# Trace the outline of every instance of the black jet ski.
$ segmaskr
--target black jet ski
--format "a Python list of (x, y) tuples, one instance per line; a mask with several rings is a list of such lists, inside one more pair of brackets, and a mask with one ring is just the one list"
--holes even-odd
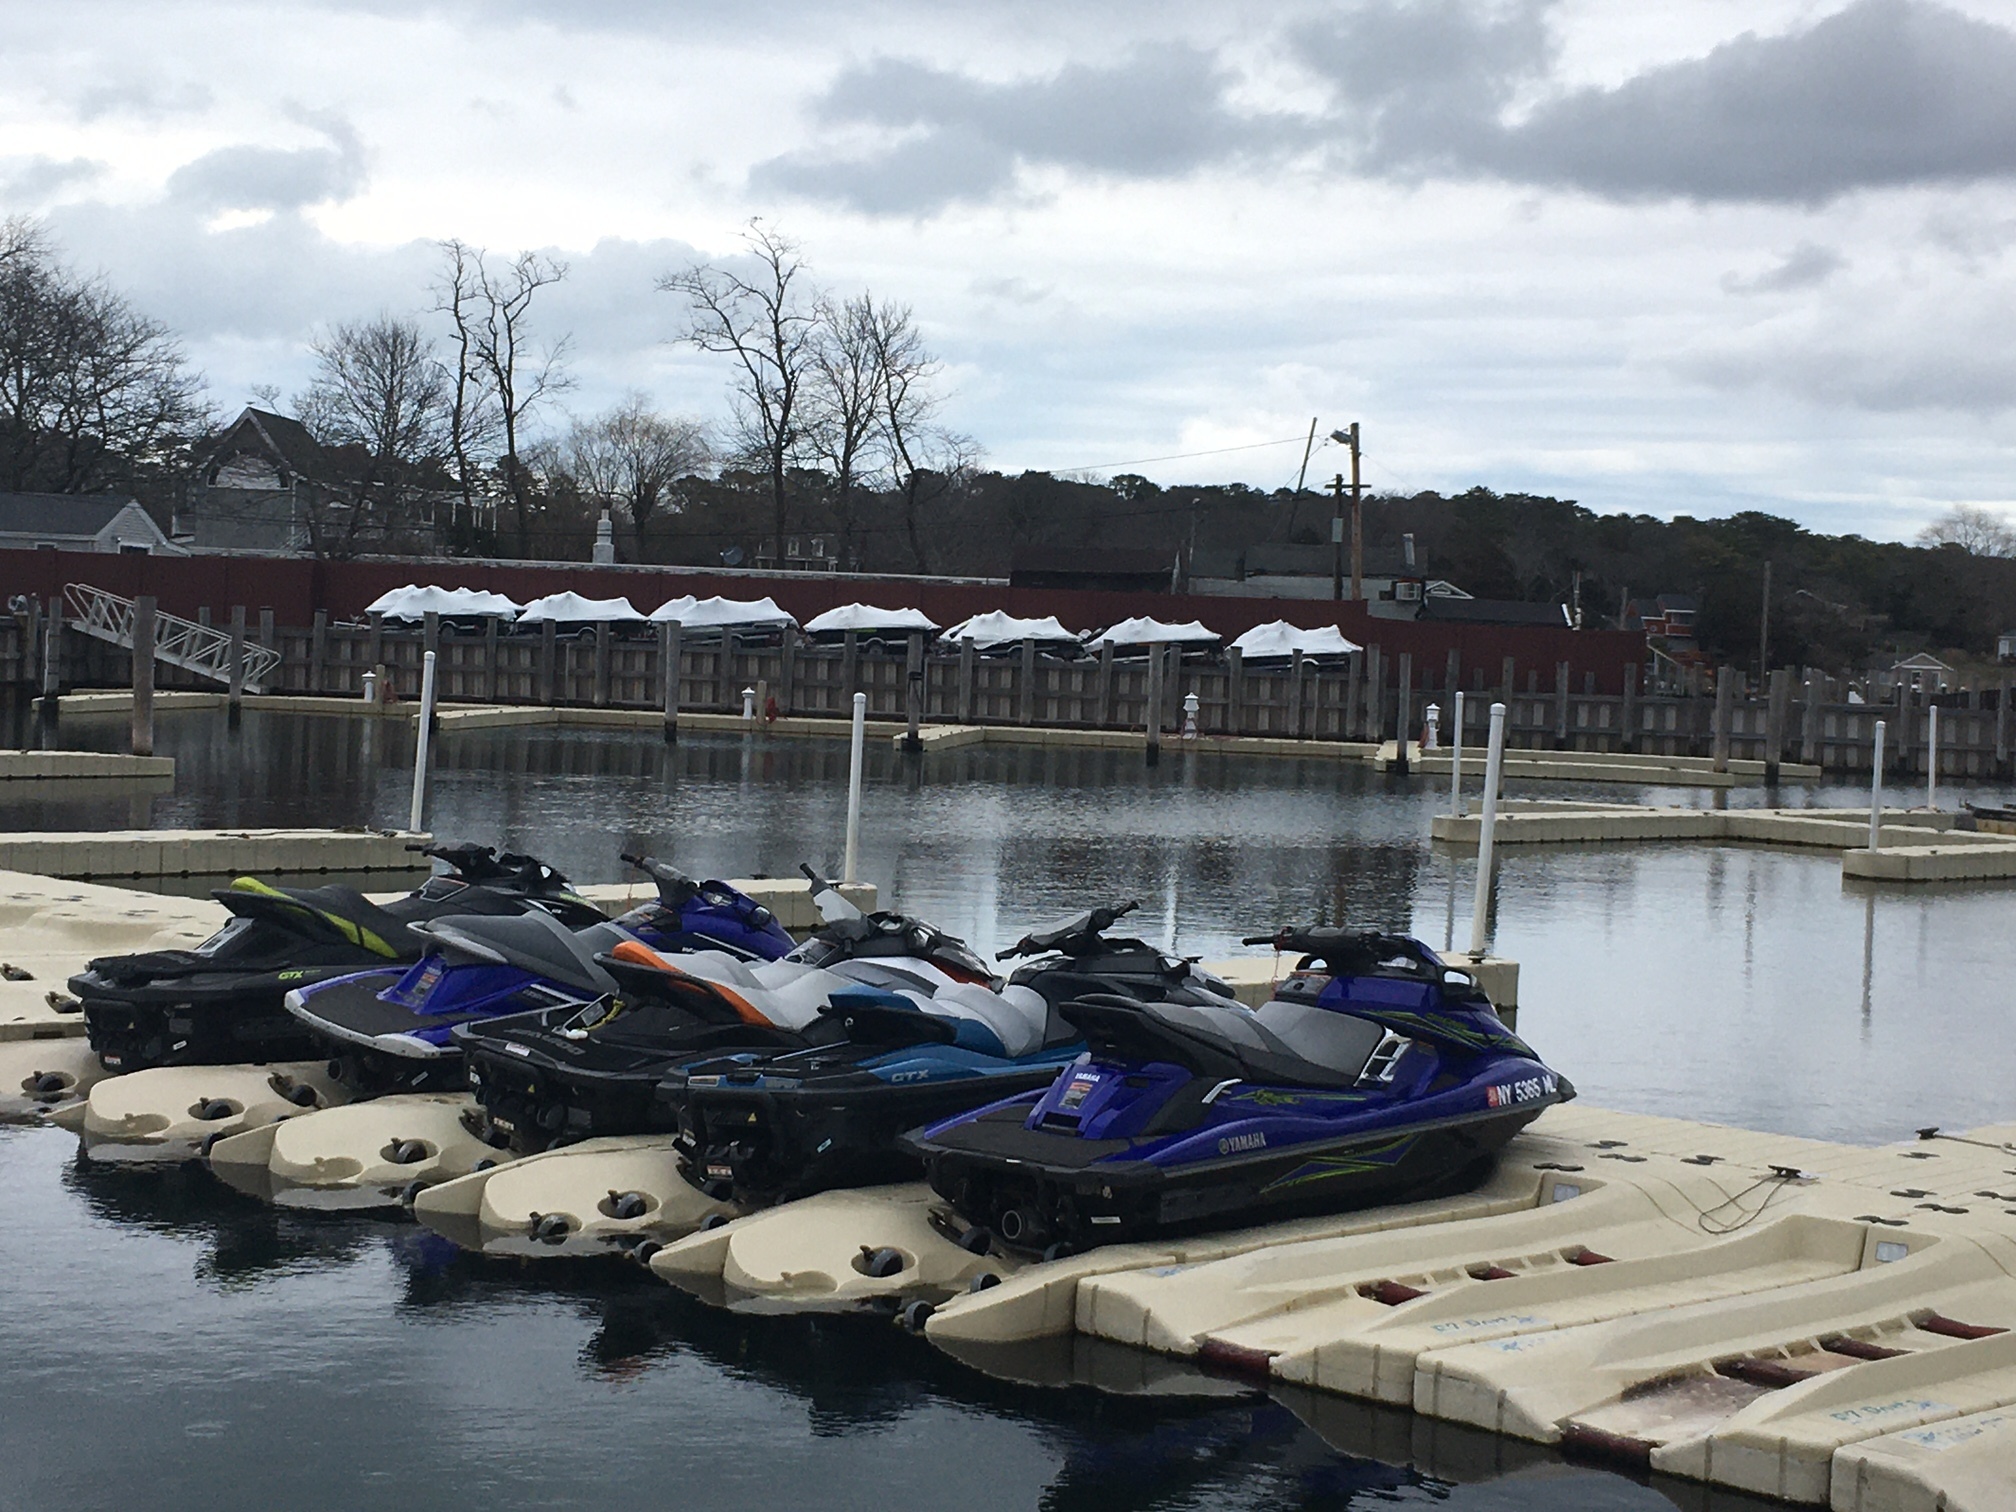
[(866, 986), (903, 989), (917, 995), (904, 1006), (914, 1015), (976, 1020), (995, 1013), (1017, 1014), (994, 999), (990, 968), (962, 942), (919, 919), (893, 912), (862, 913), (829, 882), (805, 868), (824, 925), (780, 960), (741, 961), (714, 949), (667, 958), (633, 944), (597, 957), (596, 966), (620, 985), (604, 1000), (583, 1008), (572, 1004), (458, 1027), (454, 1038), (467, 1056), (470, 1086), (483, 1105), (492, 1130), (521, 1152), (605, 1134), (670, 1133), (677, 1127), (676, 1111), (657, 1102), (658, 1081), (671, 1067), (731, 1050), (784, 1050), (845, 1036), (831, 1009), (837, 994)]
[(224, 1064), (300, 1058), (314, 1054), (313, 1037), (283, 1009), (283, 996), (291, 989), (369, 967), (418, 960), (426, 942), (411, 926), (447, 914), (513, 915), (536, 909), (574, 928), (604, 918), (603, 912), (574, 892), (566, 877), (539, 860), (471, 844), (415, 847), (447, 867), (409, 895), (380, 906), (341, 884), (289, 889), (246, 877), (212, 894), (233, 916), (218, 933), (195, 948), (97, 958), (67, 985), (81, 1002), (91, 1045), (107, 1069), (122, 1073), (162, 1065)]
[(1380, 933), (1314, 927), (1262, 939), (1303, 958), (1269, 1003), (1251, 1012), (1092, 994), (1062, 1006), (1062, 1014), (1084, 1031), (1090, 1050), (1046, 1089), (951, 1118), (906, 1137), (933, 1187), (967, 1223), (1020, 1249), (1062, 1249), (1464, 1191), (1486, 1177), (1500, 1148), (1547, 1107), (1573, 1097), (1574, 1089), (1504, 1025), (1472, 978), (1414, 939)]
[(331, 1059), (330, 1074), (360, 1096), (459, 1088), (465, 1084), (462, 1047), (452, 1033), (462, 1026), (557, 1006), (573, 1010), (616, 993), (618, 985), (596, 958), (626, 944), (673, 952), (706, 950), (742, 960), (767, 961), (791, 951), (793, 942), (768, 909), (722, 880), (696, 881), (652, 857), (624, 856), (656, 881), (657, 896), (620, 916), (570, 932), (549, 916), (534, 913), (508, 918), (447, 916), (415, 926), (429, 945), (425, 956), (412, 966), (364, 971), (289, 991), (285, 1009), (318, 1037)]
[(1136, 938), (1108, 939), (1104, 932), (1138, 905), (1131, 903), (1079, 913), (1000, 952), (1001, 959), (1027, 958), (996, 995), (1015, 1012), (989, 1015), (987, 1024), (966, 1025), (917, 1011), (905, 992), (866, 985), (834, 996), (827, 1020), (840, 1031), (837, 1041), (781, 1054), (734, 1054), (669, 1070), (658, 1087), (661, 1104), (677, 1112), (683, 1171), (703, 1190), (748, 1206), (783, 1201), (829, 1188), (915, 1178), (917, 1158), (897, 1142), (905, 1131), (1014, 1094), (1044, 1088), (1085, 1049), (1083, 1030), (1069, 1018), (1066, 1005), (1091, 995), (1115, 995), (1130, 1001), (1205, 1006), (1224, 1013), (1247, 1014), (1225, 982)]

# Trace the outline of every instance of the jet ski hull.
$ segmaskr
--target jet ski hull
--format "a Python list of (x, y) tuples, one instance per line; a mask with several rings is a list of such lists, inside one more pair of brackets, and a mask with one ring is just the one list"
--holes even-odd
[[(411, 970), (405, 967), (352, 974), (286, 995), (287, 1013), (329, 1059), (330, 1075), (360, 1098), (388, 1093), (461, 1090), (468, 1084), (462, 1048), (451, 1031), (472, 1017), (453, 1014), (421, 1015), (381, 997)], [(576, 1012), (583, 1004), (546, 984), (528, 980), (516, 994), (520, 1013), (560, 1006)]]
[(455, 1035), (465, 1053), (469, 1086), (491, 1123), (516, 1152), (529, 1154), (593, 1137), (675, 1133), (678, 1127), (677, 1108), (659, 1099), (660, 1079), (684, 1064), (740, 1050), (762, 1053), (791, 1049), (803, 1042), (793, 1033), (744, 1024), (721, 1024), (695, 1020), (650, 1047), (616, 1045), (598, 1036), (568, 1037), (561, 1028), (579, 1009), (555, 1009), (467, 1027)]
[(1054, 1245), (1069, 1250), (1427, 1198), (1469, 1190), (1488, 1177), (1502, 1148), (1546, 1107), (1573, 1094), (1564, 1082), (1561, 1090), (1504, 1108), (1316, 1133), (1298, 1139), (1276, 1132), (1257, 1145), (1258, 1133), (1224, 1134), (1215, 1141), (1219, 1156), (1170, 1165), (1128, 1156), (1131, 1141), (1064, 1138), (1026, 1125), (1035, 1097), (999, 1104), (955, 1125), (921, 1131), (905, 1140), (933, 1188), (964, 1216), (1015, 1247), (1041, 1251)]
[(766, 1063), (762, 1073), (688, 1071), (669, 1075), (659, 1088), (661, 1101), (677, 1112), (678, 1141), (691, 1181), (710, 1193), (729, 1193), (743, 1205), (786, 1201), (828, 1189), (915, 1179), (918, 1157), (900, 1142), (907, 1131), (970, 1111), (1000, 1097), (1039, 1090), (1054, 1081), (1058, 1068), (1079, 1053), (1074, 1046), (1017, 1064), (985, 1063), (976, 1055), (964, 1066), (946, 1058), (961, 1054), (948, 1048), (933, 1052), (938, 1065), (852, 1070), (797, 1079), (775, 1075), (776, 1062)]
[(68, 990), (83, 1003), (89, 1041), (108, 1070), (124, 1072), (166, 1065), (207, 1065), (306, 1059), (316, 1054), (316, 1038), (285, 1010), (283, 1000), (290, 989), (354, 973), (369, 963), (352, 960), (341, 964), (291, 967), (261, 972), (210, 972), (128, 986), (92, 970), (69, 979)]

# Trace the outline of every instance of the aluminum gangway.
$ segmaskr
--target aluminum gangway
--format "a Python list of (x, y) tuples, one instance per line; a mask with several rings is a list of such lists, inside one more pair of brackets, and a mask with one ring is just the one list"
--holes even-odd
[[(157, 610), (155, 618), (155, 658), (227, 685), (231, 679), (231, 638), (229, 633)], [(129, 650), (133, 647), (135, 602), (90, 584), (66, 583), (63, 594), (69, 613), (68, 623), (80, 632)], [(282, 658), (277, 650), (247, 642), (242, 647), (243, 688), (257, 694), (267, 676), (277, 668)]]

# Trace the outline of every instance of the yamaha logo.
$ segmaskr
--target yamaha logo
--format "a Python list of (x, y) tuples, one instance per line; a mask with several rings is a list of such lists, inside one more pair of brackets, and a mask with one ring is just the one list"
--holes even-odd
[(1225, 1155), (1263, 1148), (1266, 1144), (1265, 1132), (1251, 1132), (1223, 1137), (1217, 1141), (1218, 1153)]

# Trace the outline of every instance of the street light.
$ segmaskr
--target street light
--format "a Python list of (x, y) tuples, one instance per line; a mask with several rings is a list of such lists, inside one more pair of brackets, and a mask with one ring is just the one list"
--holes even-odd
[[(1351, 501), (1351, 598), (1355, 601), (1363, 600), (1362, 488), (1360, 466), (1360, 424), (1354, 421), (1348, 429), (1332, 430), (1330, 439), (1349, 448), (1351, 457), (1350, 497)], [(1343, 599), (1343, 480), (1341, 475), (1333, 479), (1332, 490), (1336, 502), (1332, 530), (1333, 552), (1333, 598)]]

